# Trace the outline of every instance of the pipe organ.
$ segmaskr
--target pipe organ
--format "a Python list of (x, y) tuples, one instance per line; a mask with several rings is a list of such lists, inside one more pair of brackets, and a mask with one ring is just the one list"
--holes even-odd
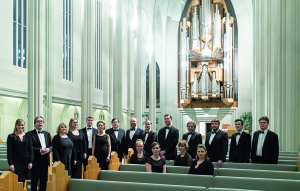
[(179, 98), (180, 102), (179, 107), (230, 107), (237, 106), (237, 101), (234, 101), (234, 34), (234, 20), (228, 12), (224, 0), (193, 0), (190, 5), (187, 15), (182, 20), (180, 24), (180, 69)]

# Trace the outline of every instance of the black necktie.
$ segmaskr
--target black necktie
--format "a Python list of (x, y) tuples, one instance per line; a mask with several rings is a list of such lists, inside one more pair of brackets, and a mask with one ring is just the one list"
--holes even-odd
[(212, 134), (216, 134), (216, 132), (214, 131), (212, 131)]
[(260, 133), (264, 134), (264, 131), (260, 131)]
[(236, 135), (241, 135), (241, 133), (236, 133)]
[(39, 134), (43, 134), (45, 132), (41, 131), (38, 131)]

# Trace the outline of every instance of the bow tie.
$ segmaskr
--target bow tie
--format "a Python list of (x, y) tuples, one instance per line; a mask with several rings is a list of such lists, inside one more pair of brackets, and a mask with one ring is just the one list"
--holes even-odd
[(93, 128), (88, 128), (86, 129), (91, 130)]
[(260, 133), (264, 134), (264, 131), (260, 131)]
[(147, 134), (149, 134), (149, 132), (144, 132)]
[(192, 135), (193, 133), (194, 132), (189, 132), (188, 135)]
[(114, 131), (119, 131), (119, 129), (114, 129)]
[(241, 133), (236, 133), (236, 135), (241, 135)]
[(212, 131), (212, 134), (216, 134), (216, 132), (214, 131)]
[(39, 134), (43, 134), (45, 132), (41, 131), (38, 131)]
[(164, 127), (169, 130), (171, 128), (169, 127)]
[(131, 129), (129, 130), (131, 131), (135, 131), (135, 128)]

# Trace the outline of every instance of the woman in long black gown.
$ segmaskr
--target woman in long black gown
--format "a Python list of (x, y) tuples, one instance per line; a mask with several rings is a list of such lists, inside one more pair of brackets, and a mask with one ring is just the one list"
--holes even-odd
[(137, 152), (133, 154), (130, 158), (130, 163), (133, 164), (145, 164), (148, 157), (144, 150), (143, 149), (144, 145), (141, 139), (139, 139), (137, 140), (135, 145), (136, 149)]
[(189, 174), (209, 175), (213, 175), (214, 171), (214, 167), (212, 163), (209, 159), (207, 154), (207, 150), (205, 146), (205, 145), (200, 144), (197, 148), (196, 161), (195, 159), (190, 167)]
[(146, 170), (147, 172), (151, 172), (166, 173), (166, 163), (164, 159), (160, 157), (159, 152), (161, 151), (160, 144), (156, 142), (153, 142), (151, 146), (153, 155), (149, 157), (148, 158), (146, 162)]
[(74, 145), (76, 152), (77, 159), (77, 163), (74, 165), (72, 165), (72, 176), (70, 177), (74, 178), (81, 179), (82, 175), (82, 163), (85, 158), (86, 160), (87, 155), (86, 144), (84, 133), (82, 131), (78, 131), (78, 120), (75, 118), (71, 118), (69, 124), (69, 133), (67, 134), (69, 138), (70, 138)]
[(188, 142), (187, 144), (186, 140), (184, 140), (179, 142), (178, 147), (180, 152), (181, 153), (177, 155), (174, 161), (174, 166), (191, 166), (191, 165), (193, 161), (192, 157), (185, 151), (188, 149)]
[(53, 151), (53, 158), (54, 162), (60, 161), (61, 162), (65, 165), (65, 169), (68, 170), (68, 175), (71, 176), (72, 174), (71, 168), (72, 164), (72, 162), (74, 166), (77, 162), (76, 157), (76, 153), (74, 145), (71, 140), (67, 135), (67, 127), (64, 123), (60, 123), (57, 129), (57, 135), (55, 135), (52, 141), (53, 148), (52, 153)]
[(24, 130), (25, 126), (25, 123), (23, 119), (17, 119), (15, 123), (14, 133), (8, 135), (7, 140), (7, 158), (9, 166), (10, 171), (11, 171), (18, 175), (18, 181), (21, 182), (25, 182), (25, 179), (30, 179), (30, 169), (32, 168), (33, 156), (33, 149), (30, 135), (26, 134), (25, 134)]
[(97, 126), (99, 133), (93, 137), (93, 142), (92, 155), (96, 157), (99, 164), (101, 168), (101, 170), (108, 170), (108, 163), (110, 159), (111, 149), (111, 144), (109, 135), (104, 132), (105, 126), (105, 122), (103, 121), (98, 121), (97, 124)]

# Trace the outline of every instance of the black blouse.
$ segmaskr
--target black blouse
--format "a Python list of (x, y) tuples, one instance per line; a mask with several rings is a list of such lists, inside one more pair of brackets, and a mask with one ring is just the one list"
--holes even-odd
[(181, 154), (177, 155), (174, 161), (174, 166), (191, 166), (191, 165), (193, 161), (192, 157), (186, 152), (184, 156), (185, 157), (181, 157)]
[(158, 160), (157, 161), (152, 158), (153, 157), (148, 157), (148, 158), (146, 163), (150, 164), (152, 169), (152, 172), (157, 172), (162, 173), (163, 171), (163, 166), (166, 164), (165, 160), (161, 158)]
[(143, 156), (142, 158), (138, 158), (137, 155), (137, 153), (134, 153), (130, 158), (130, 163), (133, 164), (145, 164), (148, 157), (148, 156), (143, 150)]
[(214, 167), (212, 163), (209, 159), (205, 159), (196, 169), (195, 167), (197, 164), (198, 160), (194, 160), (191, 166), (190, 167), (189, 174), (193, 174), (206, 175), (213, 175), (214, 171)]

